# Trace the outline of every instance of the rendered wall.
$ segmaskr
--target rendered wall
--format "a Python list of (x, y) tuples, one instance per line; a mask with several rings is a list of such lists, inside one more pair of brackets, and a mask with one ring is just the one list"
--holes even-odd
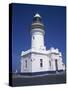
[[(36, 72), (45, 71), (49, 71), (50, 68), (49, 63), (49, 57), (46, 55), (36, 54), (32, 54), (31, 59), (32, 57), (32, 72)], [(40, 59), (44, 60), (43, 61), (43, 67), (40, 67)]]
[[(24, 72), (28, 73), (26, 72), (31, 72), (32, 68), (31, 59), (30, 53), (29, 55), (24, 55), (26, 56), (21, 57), (21, 72), (25, 73)], [(27, 60), (27, 69), (25, 66), (25, 60)]]

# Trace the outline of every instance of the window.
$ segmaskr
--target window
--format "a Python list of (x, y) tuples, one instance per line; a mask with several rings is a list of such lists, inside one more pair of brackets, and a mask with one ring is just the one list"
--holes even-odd
[(25, 60), (25, 66), (27, 69), (27, 60)]
[(32, 62), (32, 59), (31, 60)]
[(51, 68), (51, 61), (49, 59), (49, 64)]
[(55, 59), (55, 61), (56, 71), (58, 71), (58, 66), (57, 59)]
[(40, 67), (43, 67), (43, 59), (40, 59)]
[(34, 35), (33, 38), (34, 39), (35, 39)]

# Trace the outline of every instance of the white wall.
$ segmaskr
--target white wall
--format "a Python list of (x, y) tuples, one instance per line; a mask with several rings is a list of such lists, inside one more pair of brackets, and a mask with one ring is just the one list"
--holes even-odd
[[(39, 48), (44, 47), (44, 31), (41, 29), (33, 29), (31, 32), (32, 35), (31, 40), (32, 38), (31, 44), (32, 48), (37, 49), (41, 49)], [(33, 38), (34, 36), (34, 40)]]
[[(21, 71), (22, 73), (27, 72), (25, 73), (30, 72), (31, 72), (32, 68), (31, 59), (30, 53), (29, 55), (24, 55), (26, 56), (21, 57)], [(27, 60), (27, 69), (25, 66), (25, 60)]]
[[(30, 53), (25, 55), (21, 58), (21, 72), (26, 72), (24, 73), (31, 72), (35, 72), (48, 71), (56, 71), (56, 64), (55, 60), (57, 59), (57, 64), (58, 70), (64, 70), (65, 69), (63, 65), (62, 58), (63, 57), (59, 57), (59, 54), (54, 54), (56, 53), (50, 54), (42, 54), (35, 52), (31, 54)], [(41, 58), (43, 62), (41, 63), (43, 63), (43, 67), (40, 67), (40, 60)], [(27, 69), (25, 66), (25, 60), (27, 60)], [(49, 61), (49, 59), (51, 62), (51, 67)]]
[(64, 70), (64, 68), (62, 64), (63, 64), (62, 57), (59, 56), (59, 53), (58, 55), (56, 54), (51, 54), (52, 67), (52, 70), (56, 70), (55, 61), (57, 59), (58, 70)]
[[(49, 58), (45, 55), (36, 54), (32, 54), (31, 59), (32, 57), (33, 62), (32, 60), (32, 72), (37, 72), (44, 71), (48, 71), (50, 67), (49, 66)], [(43, 59), (43, 67), (40, 67), (40, 59)]]

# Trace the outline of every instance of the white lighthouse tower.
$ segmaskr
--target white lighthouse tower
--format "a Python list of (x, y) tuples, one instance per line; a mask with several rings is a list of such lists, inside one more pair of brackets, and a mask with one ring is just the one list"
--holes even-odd
[(30, 32), (31, 34), (31, 49), (30, 49), (26, 51), (22, 51), (21, 56), (21, 73), (26, 74), (38, 74), (54, 72), (58, 71), (59, 72), (65, 70), (65, 66), (62, 60), (63, 60), (62, 57), (62, 55), (60, 51), (58, 51), (60, 50), (56, 48), (56, 49), (52, 47), (51, 46), (50, 50), (47, 50), (45, 45), (44, 44), (44, 39), (45, 31), (44, 24), (42, 22), (42, 17), (37, 13), (33, 18), (33, 19)]
[(38, 14), (36, 14), (33, 19), (32, 27), (31, 32), (31, 34), (32, 38), (31, 36), (32, 41), (31, 44), (32, 42), (31, 46), (33, 47), (30, 47), (37, 50), (41, 49), (45, 49), (44, 44), (44, 34), (45, 36), (44, 26), (41, 20), (42, 20), (41, 16)]

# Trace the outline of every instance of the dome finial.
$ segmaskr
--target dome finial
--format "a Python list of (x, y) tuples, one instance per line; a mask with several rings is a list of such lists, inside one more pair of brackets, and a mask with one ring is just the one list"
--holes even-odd
[(37, 12), (34, 17), (41, 17)]

